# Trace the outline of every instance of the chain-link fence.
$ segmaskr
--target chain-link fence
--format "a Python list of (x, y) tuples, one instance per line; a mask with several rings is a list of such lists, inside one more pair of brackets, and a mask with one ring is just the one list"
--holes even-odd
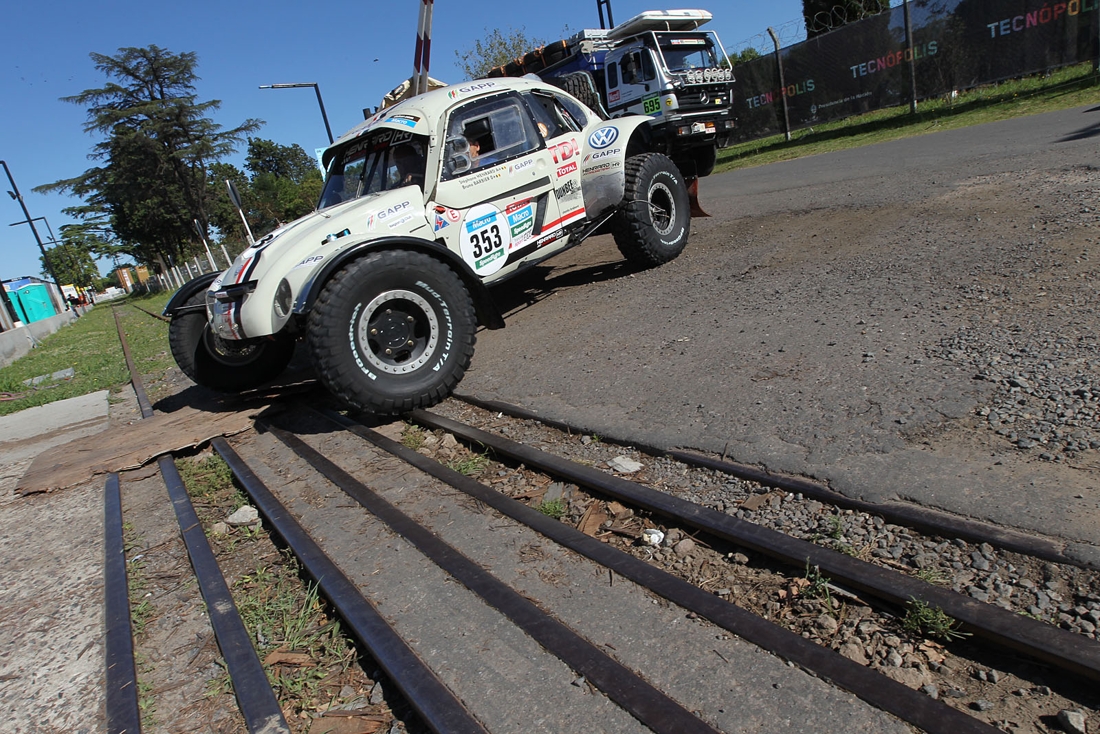
[[(1100, 0), (911, 0), (866, 19), (846, 23), (839, 7), (835, 18), (818, 16), (822, 27), (840, 26), (807, 39), (804, 20), (792, 21), (768, 33), (750, 38), (733, 48), (734, 53), (753, 47), (765, 55), (734, 67), (738, 90), (733, 109), (738, 125), (738, 140), (750, 140), (883, 108), (891, 107), (1081, 62), (1100, 59)], [(801, 39), (784, 47), (793, 38)]]

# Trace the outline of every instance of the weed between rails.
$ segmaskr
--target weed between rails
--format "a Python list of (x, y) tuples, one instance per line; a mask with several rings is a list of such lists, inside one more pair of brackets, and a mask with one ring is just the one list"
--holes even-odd
[[(129, 560), (126, 564), (128, 595), (131, 611), (131, 628), (135, 642), (140, 642), (144, 637), (146, 628), (154, 613), (154, 609), (149, 597), (145, 563), (141, 556), (134, 556), (133, 552), (143, 546), (143, 538), (137, 532), (132, 523), (123, 521), (123, 544), (124, 556)], [(156, 700), (153, 694), (152, 686), (148, 681), (151, 666), (146, 657), (135, 649), (135, 669), (138, 680), (138, 702), (140, 721), (143, 729), (152, 730), (156, 725)]]
[[(283, 710), (293, 731), (307, 731), (309, 721), (332, 707), (355, 701), (357, 710), (370, 707), (365, 697), (374, 685), (357, 663), (360, 655), (351, 641), (344, 635), (341, 624), (313, 584), (304, 579), (302, 570), (290, 550), (278, 547), (259, 522), (251, 526), (231, 527), (224, 524), (226, 518), (249, 500), (234, 482), (231, 470), (219, 456), (211, 455), (176, 461), (234, 597), (235, 602)], [(206, 683), (209, 697), (232, 692), (232, 684), (221, 660), (222, 673)], [(390, 718), (388, 709), (383, 708), (376, 712)]]

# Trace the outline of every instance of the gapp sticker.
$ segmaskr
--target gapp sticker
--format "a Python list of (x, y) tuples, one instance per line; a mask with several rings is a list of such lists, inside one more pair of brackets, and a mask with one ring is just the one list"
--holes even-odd
[(463, 258), (478, 275), (485, 276), (493, 274), (503, 267), (507, 259), (507, 255), (512, 243), (512, 236), (508, 222), (504, 214), (492, 204), (480, 204), (467, 211), (462, 225), (461, 238), (461, 251)]

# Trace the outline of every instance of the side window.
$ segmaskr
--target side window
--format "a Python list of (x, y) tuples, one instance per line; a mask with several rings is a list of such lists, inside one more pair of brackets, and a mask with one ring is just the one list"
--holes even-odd
[(540, 132), (547, 141), (571, 130), (566, 117), (559, 108), (554, 96), (546, 92), (524, 92), (520, 94), (528, 104)]
[(619, 86), (618, 71), (618, 62), (612, 62), (607, 65), (607, 85), (608, 89), (615, 89)]
[(560, 95), (555, 94), (554, 97), (560, 112), (565, 120), (568, 127), (573, 131), (579, 131), (587, 125), (588, 121), (588, 116), (584, 109), (570, 98)]
[[(472, 102), (452, 112), (447, 131), (448, 146), (457, 152), (464, 148), (456, 157), (448, 154), (442, 180), (449, 180), (472, 170), (497, 164), (536, 149), (541, 145), (541, 140), (529, 113), (518, 97), (513, 95)], [(470, 165), (466, 166), (462, 158), (468, 159)]]
[(652, 52), (647, 49), (640, 52), (642, 64), (643, 81), (651, 81), (656, 79), (656, 69)]
[(634, 51), (629, 53), (623, 57), (622, 64), (622, 70), (623, 82), (626, 84), (637, 84), (641, 82), (641, 65), (638, 51)]

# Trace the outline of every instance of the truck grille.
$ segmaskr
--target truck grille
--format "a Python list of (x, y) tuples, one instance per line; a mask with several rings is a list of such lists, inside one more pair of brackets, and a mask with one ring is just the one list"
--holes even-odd
[(729, 88), (724, 85), (709, 85), (707, 86), (691, 86), (677, 93), (677, 97), (680, 111), (684, 112), (708, 109), (725, 111), (729, 109), (731, 102), (731, 96)]

